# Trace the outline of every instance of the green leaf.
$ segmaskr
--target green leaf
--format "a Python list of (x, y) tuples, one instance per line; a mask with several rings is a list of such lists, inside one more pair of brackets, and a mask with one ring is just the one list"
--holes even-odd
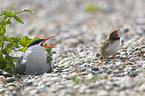
[(33, 14), (37, 14), (37, 12), (33, 12), (32, 10), (26, 9), (22, 11), (15, 11), (15, 14), (17, 14), (25, 12), (29, 12)]
[(2, 52), (0, 49), (0, 69), (5, 69), (6, 68), (7, 60), (3, 57)]
[(32, 41), (32, 42), (38, 39), (41, 39), (37, 37), (34, 37)]
[(15, 37), (8, 37), (10, 38), (3, 37), (3, 40), (10, 41), (8, 42), (16, 43), (20, 42), (21, 38), (19, 37), (13, 38)]
[(4, 24), (7, 25), (9, 24), (10, 26), (11, 22), (9, 18)]
[(0, 38), (0, 50), (2, 48), (3, 42), (1, 35)]
[(10, 17), (14, 17), (14, 14), (12, 12), (8, 12), (3, 10), (1, 13), (3, 15)]
[(3, 36), (6, 32), (6, 28), (4, 27), (1, 28), (0, 36)]
[(13, 74), (15, 73), (15, 64), (14, 64), (12, 59), (11, 56), (10, 57), (7, 53), (6, 57), (5, 57), (8, 62), (8, 63)]
[(23, 48), (18, 50), (18, 51), (25, 52), (27, 49), (27, 47), (23, 47)]
[(18, 22), (24, 24), (24, 23), (18, 16), (14, 15), (13, 18)]
[(15, 3), (15, 4), (11, 6), (8, 10), (9, 13), (10, 11), (17, 3)]
[(20, 37), (16, 37), (14, 41), (15, 43), (20, 41), (22, 39)]
[(75, 75), (73, 78), (72, 76), (72, 81), (76, 83), (79, 83), (80, 81)]
[[(14, 50), (15, 48), (19, 48), (20, 46), (19, 43), (15, 39), (11, 40), (9, 39), (10, 41), (9, 42), (12, 42), (12, 43), (7, 44), (7, 46), (5, 47), (10, 48), (11, 50)], [(13, 41), (15, 41), (13, 42)]]
[(14, 42), (14, 37), (8, 37), (10, 38), (6, 38), (4, 39), (10, 42)]
[(91, 4), (90, 6), (89, 4), (85, 10), (87, 12), (102, 12), (104, 10), (99, 7)]
[(51, 49), (53, 48), (47, 48), (44, 50), (46, 50), (49, 55), (51, 53)]
[(11, 50), (6, 47), (5, 48), (4, 50), (3, 48), (4, 53), (7, 54), (11, 53), (13, 51)]
[(18, 57), (11, 57), (14, 62), (17, 63), (17, 60), (20, 58)]
[(26, 36), (25, 36), (20, 40), (20, 44), (24, 47), (27, 47), (32, 41), (32, 39), (31, 39)]
[(10, 48), (13, 46), (13, 43), (10, 43), (5, 47)]
[(48, 57), (47, 55), (47, 63), (50, 63), (52, 60), (51, 52), (51, 48), (47, 48), (44, 50), (46, 50), (49, 55)]
[(89, 83), (102, 80), (102, 77), (98, 77), (100, 76), (96, 77), (86, 80), (88, 81), (85, 81)]

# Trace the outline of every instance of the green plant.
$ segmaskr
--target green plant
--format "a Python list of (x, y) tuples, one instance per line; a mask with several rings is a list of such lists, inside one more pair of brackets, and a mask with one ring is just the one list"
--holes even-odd
[[(26, 9), (22, 11), (11, 11), (11, 9), (12, 9), (14, 5), (12, 6), (8, 9), (8, 11), (3, 10), (0, 14), (0, 69), (1, 69), (8, 72), (15, 74), (16, 73), (15, 70), (15, 63), (17, 62), (18, 58), (19, 57), (14, 57), (9, 54), (13, 51), (19, 51), (24, 52), (27, 48), (28, 45), (33, 41), (40, 38), (35, 37), (34, 39), (29, 38), (26, 36), (25, 36), (22, 38), (18, 37), (14, 38), (15, 37), (9, 37), (9, 38), (5, 35), (7, 31), (6, 28), (6, 26), (11, 24), (11, 19), (15, 19), (18, 23), (24, 24), (24, 22), (16, 15), (24, 12), (29, 12), (34, 14), (38, 14), (37, 13), (33, 13), (31, 10), (27, 9)], [(47, 48), (46, 51), (47, 51), (49, 55), (51, 50), (52, 49)], [(51, 56), (47, 57), (49, 60), (46, 62), (51, 62)], [(5, 43), (6, 41), (9, 42), (7, 45)]]
[(81, 79), (77, 78), (77, 76), (73, 76), (72, 79), (73, 82), (78, 83), (81, 81), (79, 80)]
[(95, 13), (102, 12), (103, 12), (103, 9), (95, 5), (90, 4), (89, 6), (88, 4), (85, 10), (87, 12)]
[(91, 83), (92, 82), (99, 81), (103, 79), (102, 77), (94, 77), (90, 79), (85, 80), (87, 81), (85, 82)]

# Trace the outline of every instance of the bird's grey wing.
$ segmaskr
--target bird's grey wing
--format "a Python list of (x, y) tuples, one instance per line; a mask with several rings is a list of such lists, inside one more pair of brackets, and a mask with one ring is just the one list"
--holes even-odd
[(109, 44), (109, 40), (103, 40), (101, 43), (101, 45), (100, 47), (103, 51)]
[(109, 40), (103, 40), (100, 45), (99, 50), (100, 55), (101, 54), (105, 54), (105, 50), (109, 44)]
[(23, 62), (23, 55), (22, 55), (17, 62), (16, 67), (16, 72), (20, 74), (24, 74), (24, 73), (26, 70), (27, 66), (26, 62)]

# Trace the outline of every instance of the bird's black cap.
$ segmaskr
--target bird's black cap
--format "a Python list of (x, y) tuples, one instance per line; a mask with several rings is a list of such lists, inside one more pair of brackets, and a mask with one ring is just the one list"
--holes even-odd
[(37, 40), (36, 40), (29, 44), (29, 46), (27, 48), (34, 45), (38, 44), (46, 39), (39, 39)]

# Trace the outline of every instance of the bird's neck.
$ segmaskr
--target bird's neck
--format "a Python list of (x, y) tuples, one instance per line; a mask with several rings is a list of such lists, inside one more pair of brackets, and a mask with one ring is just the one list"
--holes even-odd
[(108, 37), (109, 41), (110, 41), (120, 40), (120, 36), (119, 38), (114, 37), (116, 38)]
[(109, 38), (109, 41), (112, 43), (116, 41), (120, 40), (120, 38)]

